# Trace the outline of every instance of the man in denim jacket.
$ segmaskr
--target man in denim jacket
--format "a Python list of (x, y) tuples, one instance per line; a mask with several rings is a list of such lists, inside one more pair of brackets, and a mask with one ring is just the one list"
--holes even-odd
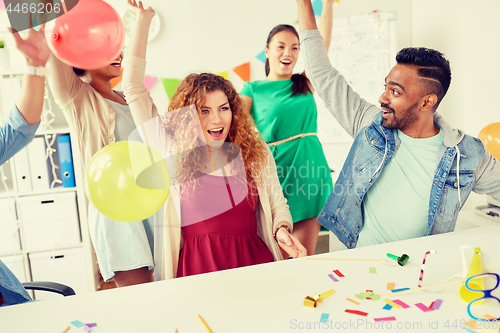
[[(43, 107), (45, 83), (45, 78), (43, 74), (44, 67), (48, 59), (50, 52), (46, 43), (43, 28), (38, 32), (32, 29), (29, 30), (28, 37), (24, 40), (20, 37), (18, 33), (11, 31), (15, 40), (17, 49), (26, 57), (27, 65), (27, 74), (24, 75), (21, 93), (16, 103), (13, 107), (6, 122), (0, 125), (0, 165), (9, 159), (32, 140), (39, 125)], [(32, 300), (21, 283), (8, 268), (4, 263), (0, 261), (0, 306), (12, 305), (26, 302)]]
[(364, 246), (453, 231), (458, 213), (471, 192), (490, 195), (496, 199), (500, 199), (500, 163), (487, 151), (481, 141), (449, 126), (436, 111), (450, 84), (451, 74), (449, 63), (440, 52), (424, 48), (409, 48), (401, 50), (396, 57), (397, 62), (386, 78), (386, 87), (379, 99), (381, 109), (368, 103), (352, 90), (343, 77), (331, 65), (321, 37), (317, 29), (310, 0), (297, 0), (301, 35), (301, 46), (306, 65), (306, 74), (329, 110), (349, 134), (355, 139), (333, 191), (318, 218), (319, 223), (334, 232), (342, 243), (349, 248)]

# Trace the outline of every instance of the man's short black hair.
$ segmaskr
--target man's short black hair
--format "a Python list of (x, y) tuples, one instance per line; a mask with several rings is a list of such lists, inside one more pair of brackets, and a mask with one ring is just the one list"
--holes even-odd
[(447, 92), (451, 82), (451, 71), (449, 62), (442, 53), (436, 50), (421, 47), (417, 48), (411, 47), (409, 48), (405, 48), (398, 52), (396, 58), (397, 64), (416, 66), (418, 75), (419, 77), (424, 78), (424, 85), (430, 94), (431, 93), (436, 94), (438, 98), (437, 107)]

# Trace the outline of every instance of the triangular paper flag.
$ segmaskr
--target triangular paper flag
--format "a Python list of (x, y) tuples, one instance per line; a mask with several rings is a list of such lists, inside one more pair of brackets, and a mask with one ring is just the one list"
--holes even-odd
[(157, 79), (157, 77), (146, 75), (145, 74), (144, 80), (144, 84), (146, 87), (148, 91), (149, 91)]
[(178, 79), (174, 79), (164, 78), (166, 79), (162, 79), (163, 84), (166, 92), (169, 99), (171, 99), (176, 90), (180, 84), (181, 82), (182, 81)]
[(312, 4), (313, 10), (315, 15), (317, 16), (321, 16), (323, 8), (323, 2), (320, 0), (315, 0)]
[(123, 74), (123, 70), (125, 69), (121, 68), (122, 75), (118, 77), (116, 77), (112, 79), (111, 80), (111, 84), (112, 88), (113, 88), (119, 84), (122, 80)]
[(228, 78), (228, 71), (224, 71), (224, 72), (217, 73), (216, 75), (222, 76), (223, 78), (227, 80)]
[(250, 62), (247, 62), (234, 68), (233, 67), (233, 71), (245, 81), (250, 81)]
[(267, 59), (266, 54), (265, 56), (265, 51), (263, 51), (257, 55), (256, 58), (262, 62), (265, 63)]

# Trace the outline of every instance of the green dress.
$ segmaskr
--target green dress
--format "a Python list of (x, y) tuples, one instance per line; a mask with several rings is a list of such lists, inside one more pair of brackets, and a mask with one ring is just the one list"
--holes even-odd
[[(326, 202), (332, 190), (332, 184), (331, 171), (326, 160), (321, 143), (316, 135), (313, 135), (295, 139), (278, 145), (270, 145), (277, 167), (277, 173), (294, 222), (317, 216)], [(263, 135), (265, 142), (271, 143), (286, 139), (299, 134), (312, 133), (317, 133), (317, 107), (313, 96), (309, 91), (307, 95), (299, 94), (292, 97), (292, 80), (291, 80), (245, 82), (244, 86), (240, 94), (253, 98), (252, 116), (257, 128)]]

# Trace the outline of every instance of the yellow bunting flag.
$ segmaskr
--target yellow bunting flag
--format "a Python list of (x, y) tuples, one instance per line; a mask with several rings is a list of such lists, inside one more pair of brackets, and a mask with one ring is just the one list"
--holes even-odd
[(234, 72), (241, 78), (242, 78), (244, 82), (250, 81), (250, 62), (247, 62), (234, 68), (233, 69)]
[(222, 76), (223, 78), (227, 80), (228, 78), (228, 71), (224, 71), (224, 72), (217, 73), (216, 75)]
[(169, 99), (171, 99), (181, 82), (181, 80), (177, 79), (164, 78), (162, 81), (163, 84), (166, 92)]

